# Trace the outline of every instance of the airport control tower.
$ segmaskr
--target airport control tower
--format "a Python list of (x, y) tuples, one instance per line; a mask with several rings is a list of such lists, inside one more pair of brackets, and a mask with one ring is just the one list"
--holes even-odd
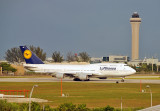
[(132, 60), (138, 60), (139, 58), (139, 27), (141, 22), (141, 18), (139, 18), (139, 16), (137, 12), (134, 12), (132, 16), (132, 18), (130, 18), (130, 20), (132, 31)]

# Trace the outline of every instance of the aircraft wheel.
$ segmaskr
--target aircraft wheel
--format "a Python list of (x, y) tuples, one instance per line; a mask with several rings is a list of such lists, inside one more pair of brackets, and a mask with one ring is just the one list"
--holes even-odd
[(78, 78), (75, 78), (72, 80), (77, 81), (82, 81)]
[(116, 81), (117, 85), (119, 82), (120, 81)]
[(124, 82), (124, 79), (122, 79), (121, 82)]
[(86, 79), (85, 81), (90, 81), (90, 79)]

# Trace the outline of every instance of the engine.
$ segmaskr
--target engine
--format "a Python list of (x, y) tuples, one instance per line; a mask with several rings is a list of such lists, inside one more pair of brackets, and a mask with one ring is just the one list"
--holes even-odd
[(99, 79), (107, 79), (107, 77), (99, 77)]
[(78, 78), (81, 80), (88, 80), (89, 79), (88, 76), (89, 75), (81, 74), (77, 76), (79, 77)]
[(59, 73), (54, 76), (59, 79), (64, 78), (64, 74), (63, 73)]

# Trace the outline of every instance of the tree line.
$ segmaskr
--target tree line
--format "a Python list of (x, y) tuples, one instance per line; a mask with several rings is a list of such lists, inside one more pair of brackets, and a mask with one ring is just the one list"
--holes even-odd
[[(86, 104), (80, 104), (76, 105), (71, 103), (65, 103), (61, 104), (56, 108), (52, 108), (48, 105), (42, 106), (38, 103), (36, 102), (32, 102), (31, 105), (31, 111), (121, 111), (121, 109), (112, 107), (108, 105), (106, 107), (92, 108), (88, 108), (87, 109)], [(0, 111), (28, 111), (29, 109), (29, 104), (27, 103), (18, 104), (16, 103), (9, 103), (5, 100), (0, 100)], [(125, 111), (135, 111), (143, 108), (126, 108), (122, 110)]]
[[(21, 51), (19, 47), (13, 47), (15, 48), (8, 49), (5, 54), (5, 60), (11, 63), (13, 63), (18, 62), (16, 63), (24, 62), (24, 58)], [(81, 52), (78, 54), (73, 54), (72, 52), (68, 52), (66, 57), (66, 61), (71, 62), (75, 61), (80, 62), (88, 62), (90, 61), (90, 57), (88, 53), (86, 52)], [(38, 46), (39, 47), (36, 47), (32, 45), (33, 46), (29, 46), (29, 49), (34, 53), (43, 61), (47, 60), (46, 59), (46, 52), (42, 51), (44, 50)], [(63, 62), (65, 60), (63, 55), (59, 52), (61, 51), (54, 51), (52, 54), (53, 63), (54, 62)]]

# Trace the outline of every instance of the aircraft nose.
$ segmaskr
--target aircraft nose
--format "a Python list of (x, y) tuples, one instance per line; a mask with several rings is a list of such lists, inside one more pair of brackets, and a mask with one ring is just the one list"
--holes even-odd
[(132, 69), (132, 72), (133, 74), (137, 72), (136, 71), (135, 69)]

